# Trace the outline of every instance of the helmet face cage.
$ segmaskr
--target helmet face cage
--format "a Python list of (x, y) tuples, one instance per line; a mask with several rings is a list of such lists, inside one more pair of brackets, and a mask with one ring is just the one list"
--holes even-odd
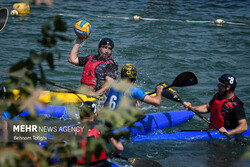
[(114, 42), (109, 38), (102, 38), (99, 42), (98, 48), (99, 48), (103, 45), (108, 45), (112, 46), (112, 50), (114, 47)]
[(237, 81), (235, 77), (233, 75), (229, 74), (223, 74), (219, 79), (218, 78), (219, 82), (226, 86), (229, 85), (231, 86), (230, 90), (234, 91), (236, 87), (237, 83)]
[(123, 66), (121, 72), (121, 78), (126, 78), (133, 82), (134, 81), (135, 81), (137, 75), (137, 71), (134, 65), (130, 64), (127, 64)]

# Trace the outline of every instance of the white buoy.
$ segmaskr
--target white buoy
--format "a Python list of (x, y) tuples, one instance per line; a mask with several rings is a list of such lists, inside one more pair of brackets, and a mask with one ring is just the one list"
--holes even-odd
[(213, 22), (216, 24), (224, 24), (225, 22), (225, 21), (221, 19), (218, 19)]
[(132, 17), (132, 18), (136, 20), (140, 20), (141, 18), (141, 16), (136, 15)]
[(11, 15), (18, 15), (18, 11), (16, 10), (12, 10), (11, 13)]

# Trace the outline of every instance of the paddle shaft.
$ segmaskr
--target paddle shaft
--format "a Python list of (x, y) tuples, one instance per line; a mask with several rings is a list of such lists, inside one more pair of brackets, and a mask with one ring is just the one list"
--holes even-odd
[[(73, 89), (67, 87), (54, 83), (50, 81), (48, 81), (46, 80), (45, 82), (51, 85), (59, 87), (70, 91), (74, 93), (77, 93), (77, 91)], [(38, 80), (42, 81), (41, 80), (41, 79), (38, 78)]]
[[(46, 80), (45, 82), (51, 85), (55, 86), (68, 90), (72, 92), (83, 102), (85, 101), (76, 93), (79, 93), (75, 90), (61, 85), (54, 83), (50, 81), (48, 81)], [(42, 79), (38, 78), (39, 81), (42, 81), (40, 80)]]
[[(163, 90), (167, 89), (173, 86), (172, 84), (168, 86), (163, 88)], [(146, 95), (151, 95), (157, 92), (155, 91), (153, 92), (151, 92)]]
[[(201, 118), (210, 125), (214, 127), (215, 129), (219, 130), (219, 128), (215, 125), (209, 121), (204, 117), (202, 116), (196, 111), (191, 107), (188, 107), (188, 109), (195, 113), (195, 114)], [(231, 139), (233, 138), (226, 133), (223, 133), (224, 135), (230, 139)], [(177, 100), (184, 105), (182, 100), (181, 99)]]

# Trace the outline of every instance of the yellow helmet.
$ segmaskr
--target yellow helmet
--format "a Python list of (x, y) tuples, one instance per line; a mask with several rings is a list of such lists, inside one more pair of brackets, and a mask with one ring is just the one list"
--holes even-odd
[(121, 70), (121, 77), (122, 79), (125, 78), (129, 79), (131, 81), (135, 81), (137, 75), (137, 71), (134, 65), (130, 64), (127, 64), (123, 66)]

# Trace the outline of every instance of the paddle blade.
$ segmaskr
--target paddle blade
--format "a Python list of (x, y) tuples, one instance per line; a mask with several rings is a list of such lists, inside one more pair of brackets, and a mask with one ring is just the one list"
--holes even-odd
[(4, 28), (6, 23), (8, 19), (8, 9), (6, 8), (1, 8), (0, 11), (0, 31)]
[(169, 86), (173, 86), (166, 82), (162, 82), (160, 83), (156, 86), (161, 85), (164, 87), (162, 92), (162, 96), (168, 99), (175, 100), (173, 99), (174, 95), (178, 95), (178, 94), (177, 90), (173, 87), (172, 88)]
[(172, 86), (180, 87), (189, 86), (196, 85), (198, 83), (198, 79), (196, 75), (192, 72), (188, 71), (186, 72), (184, 72), (178, 75), (175, 79), (172, 84)]
[(145, 158), (128, 158), (128, 160), (133, 167), (162, 167), (162, 165), (157, 162), (156, 161)]
[(177, 90), (173, 87), (171, 88), (167, 88), (163, 90), (162, 95), (164, 97), (171, 100), (178, 102), (181, 100), (180, 96)]

